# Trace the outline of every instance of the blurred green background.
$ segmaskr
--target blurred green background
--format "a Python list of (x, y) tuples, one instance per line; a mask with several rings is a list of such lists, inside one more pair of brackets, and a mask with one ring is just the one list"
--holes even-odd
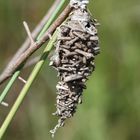
[[(98, 28), (100, 40), (101, 54), (96, 57), (96, 69), (95, 71), (87, 83), (88, 88), (84, 91), (83, 104), (79, 106), (75, 116), (67, 121), (66, 125), (58, 131), (54, 139), (55, 140), (132, 140), (140, 140), (140, 45), (140, 0), (110, 0), (106, 1), (98, 0), (91, 1), (89, 7), (93, 17), (97, 18), (101, 25)], [(54, 69), (48, 67), (48, 61), (37, 78), (23, 103), (4, 137), (4, 140), (51, 140), (49, 131), (57, 122), (57, 118), (51, 115), (55, 110), (55, 86), (57, 82), (56, 73)], [(27, 21), (31, 29), (33, 29), (43, 16), (51, 5), (53, 1), (45, 0), (15, 0), (0, 0), (0, 72), (1, 72), (18, 48), (19, 48), (26, 36), (22, 23), (23, 20)], [(9, 109), (0, 105), (0, 125), (2, 123), (9, 110), (16, 98), (23, 85), (20, 81), (16, 81), (16, 82), (6, 99), (6, 101), (10, 104)], [(32, 69), (31, 67), (22, 71), (22, 76), (26, 79)], [(0, 89), (1, 92), (5, 84)]]

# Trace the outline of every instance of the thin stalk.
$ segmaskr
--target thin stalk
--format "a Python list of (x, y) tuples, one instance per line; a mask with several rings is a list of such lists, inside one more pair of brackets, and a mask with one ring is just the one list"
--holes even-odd
[(66, 0), (61, 0), (61, 1), (56, 9), (53, 13), (49, 20), (45, 25), (37, 38), (38, 41), (41, 37), (51, 24), (55, 18), (57, 14), (60, 10), (64, 4)]
[[(44, 34), (51, 24), (55, 18), (56, 18), (57, 14), (60, 10), (64, 4), (66, 0), (62, 0), (59, 4), (58, 6), (52, 14), (52, 17), (51, 15), (48, 21), (45, 25), (42, 30), (39, 34), (37, 38), (37, 40), (39, 40), (43, 34)], [(11, 79), (6, 86), (3, 92), (1, 93), (0, 98), (0, 105), (4, 99), (7, 95), (8, 93), (15, 81), (18, 77), (19, 76), (22, 69), (22, 66), (19, 70), (14, 73)]]
[(53, 46), (54, 43), (56, 39), (57, 35), (57, 30), (52, 37), (52, 38), (47, 45), (39, 61), (35, 66), (28, 79), (26, 83), (20, 93), (14, 104), (6, 118), (0, 129), (0, 138), (1, 140), (3, 136), (10, 123), (15, 115), (22, 102), (27, 94), (33, 82), (37, 76), (43, 65), (48, 55), (48, 54)]
[(19, 76), (20, 72), (19, 70), (14, 73), (16, 74), (14, 74), (5, 88), (0, 97), (0, 103), (1, 103), (7, 94), (10, 89), (17, 78)]

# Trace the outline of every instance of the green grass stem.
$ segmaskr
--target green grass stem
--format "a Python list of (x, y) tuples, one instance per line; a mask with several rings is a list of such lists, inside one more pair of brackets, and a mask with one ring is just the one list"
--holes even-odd
[(3, 91), (0, 97), (0, 102), (1, 104), (3, 100), (6, 96), (8, 92), (11, 88), (18, 76), (19, 76), (20, 72), (19, 70), (17, 71), (16, 71), (12, 77)]
[(61, 1), (54, 12), (53, 13), (49, 20), (48, 21), (45, 25), (37, 38), (38, 41), (44, 33), (48, 28), (56, 17), (56, 16), (66, 1), (67, 0), (61, 0)]
[(6, 130), (13, 118), (21, 104), (28, 92), (28, 91), (30, 88), (33, 82), (37, 76), (43, 65), (47, 57), (49, 52), (51, 49), (52, 48), (57, 36), (57, 30), (52, 37), (52, 38), (47, 45), (40, 59), (35, 66), (28, 79), (26, 83), (20, 93), (14, 104), (6, 118), (0, 129), (0, 138), (1, 140)]

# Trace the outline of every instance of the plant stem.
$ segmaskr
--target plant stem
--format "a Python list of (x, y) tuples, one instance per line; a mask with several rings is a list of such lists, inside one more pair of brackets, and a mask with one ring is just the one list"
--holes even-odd
[(1, 140), (6, 130), (13, 118), (21, 104), (28, 92), (28, 91), (30, 88), (33, 82), (37, 76), (43, 65), (48, 55), (48, 54), (52, 47), (56, 39), (57, 35), (57, 31), (56, 31), (53, 36), (52, 38), (47, 45), (39, 61), (35, 66), (28, 79), (27, 82), (20, 93), (12, 108), (6, 118), (0, 129), (0, 138)]
[(49, 19), (49, 20), (45, 25), (37, 38), (38, 41), (41, 37), (51, 24), (52, 22), (55, 18), (57, 14), (61, 8), (64, 4), (66, 0), (61, 0), (61, 1), (58, 6), (55, 10), (52, 15)]
[(10, 80), (2, 93), (0, 97), (0, 103), (3, 101), (5, 97), (8, 93), (8, 92), (11, 88), (15, 81), (19, 75), (20, 74), (20, 70), (19, 70), (17, 71), (16, 71)]
[[(39, 34), (37, 38), (37, 40), (39, 40), (49, 27), (53, 21), (56, 17), (57, 13), (58, 13), (64, 4), (66, 0), (61, 0), (61, 1), (58, 6), (54, 11), (52, 15), (53, 16), (50, 16), (49, 20), (47, 22), (40, 33)], [(13, 75), (11, 79), (8, 83), (3, 92), (1, 93), (0, 98), (0, 105), (8, 93), (15, 81), (18, 77), (21, 71), (21, 69), (24, 67), (21, 67), (20, 70), (16, 71)]]

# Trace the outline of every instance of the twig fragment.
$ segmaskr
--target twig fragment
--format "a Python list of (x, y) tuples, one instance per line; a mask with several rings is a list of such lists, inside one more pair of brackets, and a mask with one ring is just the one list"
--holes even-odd
[(23, 21), (23, 26), (24, 24), (25, 29), (32, 45), (33, 43), (34, 45), (35, 41), (33, 39), (31, 32), (27, 23), (28, 22)]
[(1, 102), (0, 104), (6, 107), (10, 106), (9, 105), (9, 104), (5, 102)]
[(23, 79), (23, 78), (19, 76), (18, 79), (25, 84), (26, 84), (27, 81)]

